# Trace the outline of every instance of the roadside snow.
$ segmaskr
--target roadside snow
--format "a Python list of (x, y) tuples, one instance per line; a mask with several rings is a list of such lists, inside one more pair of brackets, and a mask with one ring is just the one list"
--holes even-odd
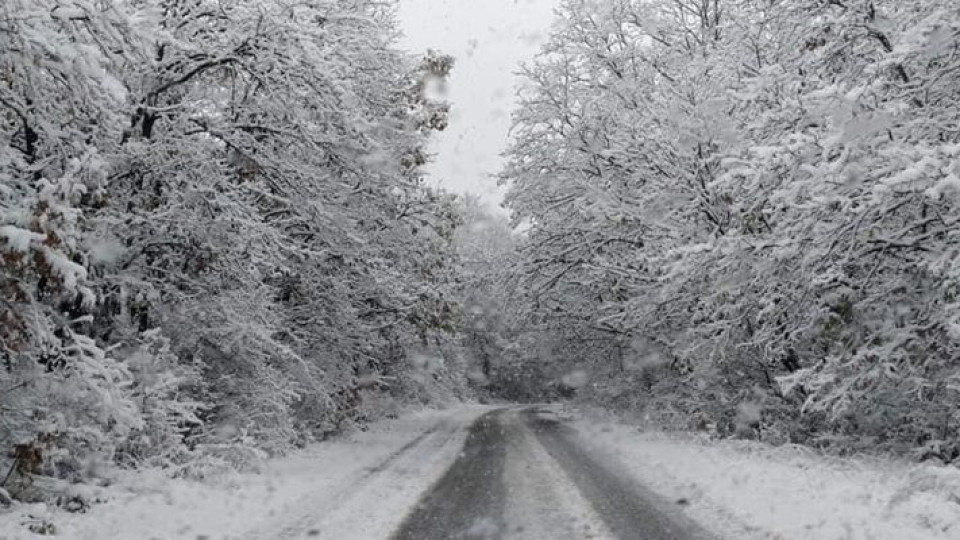
[(641, 483), (665, 497), (686, 506), (687, 515), (724, 537), (787, 540), (955, 540), (960, 537), (960, 469), (892, 461), (830, 458), (801, 447), (774, 447), (742, 441), (717, 442), (696, 436), (641, 431), (634, 426), (583, 419), (573, 424), (596, 451), (618, 459)]
[(300, 518), (292, 524), (287, 516), (278, 521), (281, 527), (270, 525), (246, 536), (244, 540), (317, 538), (335, 540), (367, 540), (386, 539), (398, 528), (420, 499), (454, 462), (463, 448), (468, 428), (483, 410), (471, 409), (440, 419), (428, 430), (373, 465), (364, 469), (361, 475), (349, 478), (343, 485), (308, 498), (290, 516)]
[[(364, 508), (381, 508), (388, 503), (399, 521), (416, 502), (417, 498), (452, 462), (460, 448), (466, 426), (487, 409), (470, 407), (453, 411), (423, 411), (372, 426), (367, 432), (320, 444), (287, 457), (270, 461), (259, 474), (240, 474), (214, 483), (169, 479), (156, 470), (124, 473), (112, 487), (96, 491), (95, 495), (108, 501), (94, 506), (85, 514), (73, 514), (43, 504), (19, 505), (8, 511), (0, 511), (0, 540), (32, 540), (49, 537), (28, 532), (29, 524), (53, 523), (57, 538), (82, 540), (183, 539), (193, 540), (332, 537), (320, 532), (339, 523), (341, 514), (355, 515)], [(394, 524), (370, 522), (362, 538), (375, 538), (377, 534), (386, 535)], [(414, 468), (410, 462), (414, 457), (423, 458), (425, 453), (436, 458)], [(337, 540), (350, 538), (337, 532)]]

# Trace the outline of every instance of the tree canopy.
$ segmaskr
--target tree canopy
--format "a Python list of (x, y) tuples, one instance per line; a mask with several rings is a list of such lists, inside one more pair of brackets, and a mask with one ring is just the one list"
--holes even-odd
[(820, 0), (566, 0), (554, 33), (539, 58), (528, 67), (503, 182), (511, 187), (507, 202), (516, 222), (528, 228), (513, 271), (521, 283), (523, 321), (541, 327), (554, 359), (568, 368), (584, 365), (595, 378), (583, 392), (599, 402), (643, 410), (672, 423), (779, 442), (880, 447), (950, 460), (959, 457), (960, 368), (958, 364), (958, 141), (956, 100), (960, 91), (960, 9), (953, 1)]
[[(410, 397), (422, 391), (408, 353), (454, 325), (452, 233), (460, 219), (453, 198), (425, 186), (421, 175), (426, 137), (446, 124), (447, 105), (430, 100), (424, 91), (425, 80), (446, 76), (453, 60), (433, 52), (418, 60), (396, 49), (392, 7), (377, 1), (182, 0), (10, 0), (0, 6), (0, 364), (0, 448), (16, 450), (6, 487), (17, 490), (18, 472), (70, 479), (85, 475), (85, 460), (105, 457), (121, 464), (149, 463), (188, 473), (200, 461), (242, 466), (261, 452), (276, 452), (364, 419), (364, 391)], [(29, 452), (43, 456), (38, 460), (20, 459)]]

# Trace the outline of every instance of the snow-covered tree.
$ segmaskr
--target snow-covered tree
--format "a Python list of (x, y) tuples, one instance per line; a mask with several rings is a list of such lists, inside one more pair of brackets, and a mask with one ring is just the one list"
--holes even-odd
[[(560, 24), (538, 61), (528, 68), (529, 86), (514, 124), (518, 137), (503, 177), (511, 187), (508, 203), (517, 221), (531, 227), (515, 272), (530, 285), (529, 308), (533, 320), (571, 319), (563, 328), (584, 340), (590, 330), (609, 331), (610, 351), (576, 359), (596, 373), (618, 373), (592, 387), (603, 398), (649, 405), (686, 425), (710, 425), (722, 433), (759, 435), (775, 441), (818, 442), (867, 440), (893, 449), (920, 448), (920, 453), (955, 459), (956, 409), (955, 263), (955, 109), (959, 14), (953, 2), (681, 0), (595, 2), (571, 0), (563, 4)], [(744, 404), (759, 404), (763, 417), (744, 430), (739, 416)], [(639, 359), (654, 357), (657, 362), (623, 362), (621, 352)], [(619, 372), (629, 365), (640, 366), (626, 377)]]
[[(446, 104), (432, 100), (425, 86), (447, 75), (453, 60), (432, 52), (419, 62), (396, 50), (391, 6), (382, 2), (322, 0), (294, 4), (271, 0), (13, 0), (0, 8), (0, 262), (2, 368), (0, 374), (0, 446), (43, 455), (9, 464), (27, 478), (33, 473), (70, 474), (61, 464), (90, 454), (132, 466), (145, 462), (186, 471), (199, 455), (241, 464), (260, 451), (281, 451), (290, 444), (340, 429), (356, 415), (368, 380), (399, 380), (412, 368), (406, 352), (436, 332), (450, 331), (455, 320), (452, 234), (460, 216), (452, 198), (424, 187), (420, 171), (429, 132), (445, 127)], [(383, 384), (373, 386), (403, 398), (406, 389)]]

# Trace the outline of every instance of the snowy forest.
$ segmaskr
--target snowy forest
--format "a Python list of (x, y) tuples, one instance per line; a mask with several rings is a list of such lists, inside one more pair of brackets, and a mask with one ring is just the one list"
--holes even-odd
[(527, 66), (508, 164), (500, 179), (510, 188), (506, 204), (523, 235), (502, 255), (501, 276), (488, 282), (511, 316), (502, 327), (509, 338), (497, 353), (510, 360), (508, 377), (543, 381), (561, 395), (575, 388), (580, 398), (616, 410), (633, 410), (655, 423), (780, 444), (789, 442), (842, 451), (874, 449), (950, 462), (960, 458), (960, 207), (960, 5), (954, 0), (570, 0), (563, 3), (554, 31), (538, 60)]
[(433, 334), (452, 327), (455, 313), (452, 235), (459, 216), (454, 198), (424, 187), (420, 173), (427, 134), (445, 126), (447, 105), (426, 99), (424, 87), (450, 70), (452, 59), (436, 54), (413, 60), (392, 46), (396, 34), (389, 7), (375, 1), (289, 2), (273, 0), (11, 0), (0, 6), (0, 203), (0, 439), (3, 488), (21, 498), (43, 487), (33, 476), (75, 480), (106, 461), (125, 466), (155, 465), (186, 476), (219, 466), (242, 467), (260, 456), (328, 435), (369, 415), (389, 413), (389, 405), (360, 398), (364, 391), (416, 400), (433, 385), (457, 392), (457, 379), (436, 372), (426, 381), (410, 377), (411, 350), (440, 340)]
[(869, 451), (949, 463), (960, 460), (960, 7), (955, 0), (564, 0), (541, 55), (525, 66), (502, 183), (509, 221), (474, 198), (431, 188), (423, 177), (431, 133), (445, 129), (451, 107), (432, 89), (455, 68), (455, 58), (431, 51), (415, 57), (399, 49), (393, 2), (364, 0), (4, 0), (0, 12), (0, 501), (38, 499), (95, 476), (101, 467), (158, 468), (175, 477), (200, 478), (222, 468), (237, 469), (393, 414), (403, 405), (483, 400), (530, 402), (572, 400), (671, 429), (850, 453)]

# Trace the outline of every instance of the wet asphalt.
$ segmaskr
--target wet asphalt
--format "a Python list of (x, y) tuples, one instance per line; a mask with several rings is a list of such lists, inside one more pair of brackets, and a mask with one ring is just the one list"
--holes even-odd
[(394, 536), (394, 540), (466, 539), (471, 538), (494, 539), (498, 531), (506, 529), (503, 520), (506, 492), (502, 473), (505, 465), (506, 449), (504, 431), (499, 418), (503, 411), (495, 411), (484, 415), (473, 423), (467, 436), (461, 454), (443, 477), (425, 494)]
[(518, 411), (500, 410), (485, 414), (471, 426), (461, 454), (444, 476), (424, 495), (393, 536), (391, 540), (500, 540), (506, 537), (517, 538), (517, 534), (507, 535), (504, 531), (522, 529), (522, 524), (506, 524), (504, 518), (506, 505), (518, 503), (509, 499), (509, 492), (505, 487), (504, 472), (510, 438), (517, 436), (518, 429), (507, 429), (510, 422), (519, 422), (535, 436), (614, 537), (621, 540), (712, 540), (711, 536), (683, 515), (674, 503), (662, 499), (635, 482), (609, 457), (598, 458), (578, 436), (574, 430), (555, 417), (534, 407)]

